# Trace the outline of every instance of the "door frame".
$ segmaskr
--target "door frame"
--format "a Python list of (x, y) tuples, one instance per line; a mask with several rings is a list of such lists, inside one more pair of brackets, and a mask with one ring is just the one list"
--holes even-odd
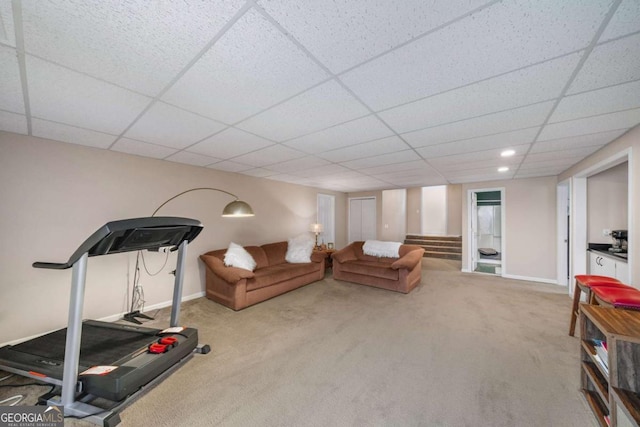
[[(557, 184), (557, 280), (557, 284), (563, 286), (567, 286), (567, 292), (572, 296), (572, 290), (569, 285), (571, 281), (569, 278), (573, 276), (571, 259), (572, 255), (570, 242), (572, 234), (570, 224), (572, 220), (572, 197), (571, 199), (572, 190), (571, 179), (567, 179)], [(567, 222), (567, 216), (570, 218)]]
[(473, 194), (486, 192), (499, 191), (501, 202), (501, 246), (500, 250), (501, 256), (501, 273), (498, 275), (504, 277), (506, 273), (507, 248), (506, 241), (506, 187), (493, 187), (491, 188), (476, 188), (467, 190), (467, 248), (469, 248), (467, 255), (468, 263), (470, 272), (475, 272), (477, 260), (477, 250), (473, 251), (475, 235), (473, 228), (473, 218), (474, 213), (473, 200)]
[[(632, 147), (629, 147), (604, 159), (572, 176), (572, 216), (570, 248), (572, 254), (571, 261), (571, 272), (572, 276), (579, 274), (588, 274), (587, 260), (588, 256), (587, 209), (587, 178), (624, 162), (628, 162), (628, 223), (627, 227), (629, 235), (634, 236), (634, 214), (633, 195), (636, 190), (632, 177), (634, 176), (633, 165)], [(637, 279), (633, 274), (635, 247), (634, 239), (630, 238), (628, 242), (628, 252), (632, 255), (628, 259), (628, 266), (631, 284)], [(574, 280), (569, 280), (569, 294), (573, 294)]]

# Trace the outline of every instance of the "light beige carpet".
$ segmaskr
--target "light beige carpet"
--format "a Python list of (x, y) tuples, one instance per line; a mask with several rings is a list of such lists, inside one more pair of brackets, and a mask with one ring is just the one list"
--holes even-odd
[[(236, 313), (204, 298), (182, 304), (182, 323), (199, 329), (200, 342), (211, 344), (212, 353), (197, 356), (121, 414), (122, 426), (561, 426), (596, 426), (595, 420), (579, 391), (579, 340), (567, 335), (570, 301), (563, 287), (511, 280), (485, 275), (460, 273), (460, 262), (425, 258), (422, 284), (408, 295), (326, 279)], [(169, 309), (163, 309), (149, 325), (168, 325)], [(86, 425), (73, 419), (66, 425)]]

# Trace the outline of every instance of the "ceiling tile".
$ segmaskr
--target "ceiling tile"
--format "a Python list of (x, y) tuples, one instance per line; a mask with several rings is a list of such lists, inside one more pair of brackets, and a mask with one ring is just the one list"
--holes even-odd
[(184, 148), (226, 127), (220, 123), (185, 111), (162, 102), (156, 102), (133, 125), (125, 134), (125, 136), (134, 139), (174, 148)]
[(488, 166), (480, 164), (479, 167), (471, 169), (464, 169), (451, 171), (447, 171), (445, 174), (446, 178), (451, 180), (455, 180), (470, 176), (477, 177), (485, 176), (487, 177), (482, 179), (484, 180), (494, 179), (491, 177), (500, 177), (500, 179), (504, 179), (511, 178), (514, 172), (515, 172), (515, 168), (511, 168), (505, 172), (498, 172), (497, 167), (495, 166)]
[(424, 178), (437, 176), (438, 178), (443, 176), (436, 170), (426, 165), (420, 169), (413, 169), (405, 170), (401, 169), (394, 171), (384, 173), (376, 174), (375, 176), (380, 179), (389, 181), (393, 182), (398, 181), (401, 179), (407, 179)]
[(396, 136), (389, 137), (373, 141), (363, 143), (325, 152), (317, 154), (320, 157), (335, 162), (343, 162), (357, 159), (363, 157), (368, 157), (405, 150), (408, 148), (407, 144), (398, 137)]
[(227, 159), (241, 155), (273, 145), (274, 143), (254, 135), (235, 128), (228, 128), (223, 131), (195, 145), (189, 147), (189, 151), (207, 155), (223, 159)]
[(320, 177), (327, 178), (338, 179), (342, 180), (355, 175), (359, 175), (359, 173), (339, 165), (335, 164), (326, 164), (326, 165), (300, 170), (295, 172), (295, 175), (305, 177)]
[(520, 170), (548, 170), (560, 168), (562, 172), (563, 171), (572, 165), (578, 162), (584, 158), (584, 156), (581, 155), (573, 157), (563, 157), (547, 158), (547, 160), (542, 160), (539, 158), (532, 158), (527, 157), (520, 166)]
[(453, 162), (440, 165), (436, 163), (432, 163), (439, 171), (445, 175), (452, 171), (469, 170), (481, 168), (492, 168), (496, 169), (499, 167), (505, 166), (509, 167), (513, 170), (521, 163), (525, 156), (516, 156), (505, 159), (495, 156), (495, 155), (490, 158), (484, 158), (486, 159), (479, 158), (477, 161)]
[(428, 160), (429, 164), (439, 169), (447, 169), (448, 165), (474, 163), (472, 162), (503, 159), (507, 161), (515, 157), (522, 159), (532, 145), (530, 144), (522, 144), (508, 147), (515, 151), (514, 157), (502, 158), (501, 153), (505, 148), (483, 150), (485, 151), (465, 152), (458, 154), (437, 157), (430, 157)]
[(0, 43), (4, 43), (14, 47), (16, 46), (15, 41), (15, 29), (13, 19), (12, 2), (8, 1), (0, 1)]
[(591, 154), (600, 148), (597, 146), (589, 146), (585, 147), (580, 147), (568, 149), (559, 150), (555, 151), (541, 152), (531, 153), (526, 157), (527, 162), (545, 162), (554, 160), (558, 158), (564, 158), (581, 157), (583, 158)]
[(24, 134), (28, 134), (26, 116), (24, 115), (2, 111), (0, 111), (0, 130), (17, 133)]
[(151, 99), (135, 93), (87, 76), (27, 55), (26, 60), (28, 70), (27, 77), (28, 81), (31, 112), (34, 117), (117, 135), (121, 133), (143, 110), (149, 103)]
[(262, 168), (253, 168), (253, 169), (242, 171), (242, 174), (255, 177), (266, 177), (271, 176), (276, 174), (276, 173), (270, 170)]
[(519, 0), (508, 2), (501, 2), (456, 22), (444, 28), (344, 74), (341, 78), (364, 102), (377, 111), (465, 85), (587, 47), (591, 41), (609, 8), (609, 0), (582, 2), (559, 2), (555, 0)]
[(640, 33), (611, 42), (596, 46), (587, 59), (567, 92), (569, 95), (584, 91), (596, 89), (608, 86), (640, 79)]
[(474, 137), (500, 133), (542, 125), (555, 102), (549, 101), (502, 112), (490, 114), (474, 118), (403, 134), (402, 137), (414, 147), (419, 147), (466, 139)]
[(329, 164), (329, 162), (323, 159), (319, 158), (315, 156), (307, 156), (305, 157), (299, 158), (275, 164), (268, 166), (267, 169), (272, 170), (279, 173), (293, 173), (299, 171), (303, 171), (307, 169), (320, 167)]
[(369, 111), (359, 102), (336, 82), (332, 80), (316, 87), (239, 124), (238, 127), (273, 140), (280, 141), (286, 140), (321, 130), (334, 125), (367, 115)]
[(410, 149), (389, 154), (380, 155), (371, 157), (362, 158), (341, 163), (345, 167), (356, 169), (361, 169), (384, 165), (388, 165), (407, 162), (414, 160), (419, 160), (419, 156), (412, 150)]
[(198, 166), (206, 166), (211, 164), (220, 162), (222, 160), (215, 158), (185, 151), (180, 151), (166, 158), (165, 160)]
[(631, 33), (640, 31), (640, 2), (637, 0), (623, 0), (600, 38), (600, 41), (604, 41), (623, 36)]
[(369, 167), (361, 169), (360, 172), (372, 175), (391, 172), (395, 172), (399, 170), (422, 170), (430, 167), (424, 160), (420, 159), (421, 160), (414, 160), (400, 163), (383, 165)]
[(544, 171), (540, 171), (535, 173), (530, 173), (518, 172), (514, 177), (514, 179), (520, 179), (537, 178), (560, 175), (559, 174), (563, 171), (550, 170), (545, 172)]
[(157, 145), (140, 141), (138, 141), (126, 138), (120, 138), (111, 148), (112, 150), (131, 154), (153, 158), (162, 159), (176, 153), (177, 149)]
[(538, 141), (550, 140), (595, 133), (613, 130), (626, 130), (640, 123), (640, 108), (630, 110), (575, 120), (558, 123), (550, 124), (544, 127), (538, 138)]
[(531, 143), (534, 139), (538, 131), (538, 128), (531, 128), (522, 130), (493, 135), (486, 136), (424, 147), (417, 149), (418, 153), (426, 158), (436, 157), (467, 153), (502, 148), (508, 148), (523, 144)]
[(238, 162), (256, 167), (262, 167), (302, 157), (304, 156), (304, 154), (296, 150), (277, 144), (272, 146), (262, 149), (234, 158), (233, 160)]
[(512, 179), (516, 171), (511, 170), (504, 172), (499, 172), (494, 168), (474, 170), (473, 173), (461, 173), (457, 175), (447, 175), (447, 180), (450, 182), (455, 184), (460, 183), (477, 182), (501, 180), (505, 180)]
[(208, 166), (208, 168), (230, 172), (243, 172), (254, 168), (251, 166), (227, 160), (217, 163)]
[(7, 110), (15, 113), (24, 114), (25, 112), (24, 102), (16, 49), (0, 46), (0, 109)]
[(604, 146), (627, 131), (625, 130), (614, 130), (586, 135), (582, 135), (571, 137), (537, 142), (533, 144), (530, 153), (534, 153), (567, 149), (591, 146)]
[(32, 132), (33, 136), (56, 140), (71, 143), (104, 149), (109, 147), (115, 140), (116, 136), (63, 124), (33, 118), (31, 122), (32, 126)]
[(549, 123), (565, 121), (585, 117), (640, 107), (640, 81), (628, 83), (574, 95), (563, 98), (550, 118)]
[(130, 89), (156, 96), (222, 28), (245, 2), (240, 0), (215, 1), (216, 5), (196, 0), (149, 2), (145, 0), (111, 1), (91, 0), (87, 1), (63, 0), (48, 2), (31, 0), (22, 2), (25, 42), (25, 48), (27, 52)]
[(465, 14), (489, 1), (485, 0), (459, 1), (441, 0), (427, 2), (412, 0), (404, 0), (401, 8), (383, 0), (341, 0), (330, 2), (306, 2), (304, 7), (286, 0), (264, 1), (258, 3), (316, 57), (332, 71), (336, 73), (353, 66)]
[(325, 71), (255, 10), (249, 10), (163, 97), (164, 100), (190, 110), (227, 123), (233, 123), (259, 112), (312, 86), (330, 77)]
[(485, 115), (553, 99), (559, 96), (580, 58), (580, 54), (574, 54), (490, 79), (471, 85), (427, 98), (379, 113), (380, 117), (399, 133), (407, 132)]
[(285, 145), (313, 154), (373, 140), (393, 135), (393, 132), (386, 126), (374, 115), (370, 115), (365, 117), (354, 120), (325, 129), (320, 131), (287, 141)]

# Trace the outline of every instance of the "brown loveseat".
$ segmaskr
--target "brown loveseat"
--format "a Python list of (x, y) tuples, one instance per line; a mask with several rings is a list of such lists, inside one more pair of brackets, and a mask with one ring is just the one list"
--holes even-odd
[(424, 249), (415, 245), (401, 245), (399, 251), (400, 258), (391, 258), (370, 256), (363, 253), (363, 241), (356, 241), (332, 255), (333, 263), (333, 279), (342, 280), (404, 293), (408, 293), (421, 282), (421, 266)]
[(324, 278), (326, 253), (313, 251), (310, 263), (288, 263), (285, 259), (288, 242), (278, 242), (257, 246), (249, 246), (245, 247), (257, 264), (254, 271), (233, 267), (224, 266), (224, 257), (227, 250), (223, 249), (208, 252), (200, 256), (206, 267), (206, 294), (208, 298), (235, 310), (239, 310), (305, 285)]

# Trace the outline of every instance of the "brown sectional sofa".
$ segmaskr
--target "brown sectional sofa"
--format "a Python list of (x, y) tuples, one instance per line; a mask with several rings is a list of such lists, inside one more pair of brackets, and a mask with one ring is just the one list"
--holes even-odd
[(277, 242), (258, 246), (250, 246), (244, 247), (251, 255), (257, 263), (254, 271), (224, 266), (225, 249), (210, 251), (200, 256), (206, 267), (206, 295), (209, 298), (236, 311), (324, 278), (326, 253), (313, 251), (310, 263), (288, 263), (285, 259), (288, 242)]
[(333, 264), (333, 279), (342, 280), (404, 293), (408, 293), (416, 287), (421, 281), (421, 268), (424, 251), (422, 247), (414, 245), (401, 245), (399, 251), (400, 258), (391, 258), (370, 256), (363, 253), (363, 241), (357, 241), (332, 254)]

